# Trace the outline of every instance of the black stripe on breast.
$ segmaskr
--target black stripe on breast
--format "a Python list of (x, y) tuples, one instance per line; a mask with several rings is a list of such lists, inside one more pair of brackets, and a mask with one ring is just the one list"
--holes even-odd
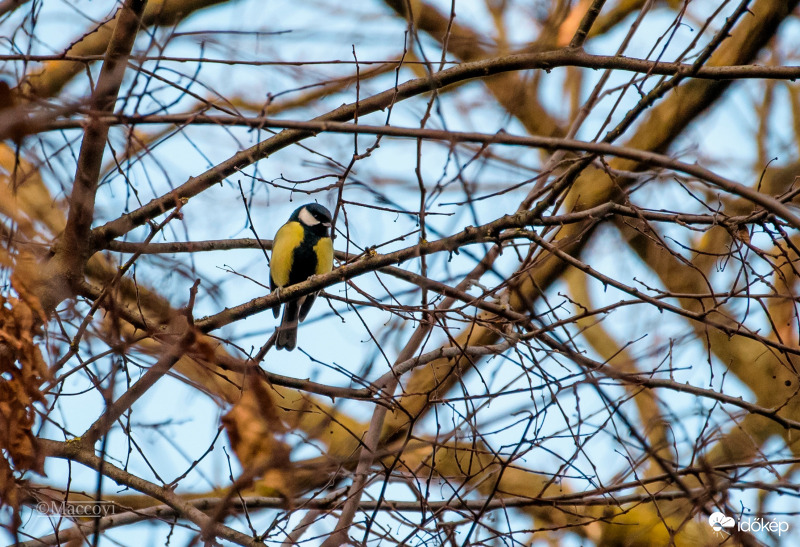
[(300, 245), (294, 250), (292, 267), (289, 278), (289, 284), (292, 285), (306, 280), (316, 272), (317, 258), (314, 247), (321, 237), (314, 234), (309, 230), (305, 230), (304, 238)]

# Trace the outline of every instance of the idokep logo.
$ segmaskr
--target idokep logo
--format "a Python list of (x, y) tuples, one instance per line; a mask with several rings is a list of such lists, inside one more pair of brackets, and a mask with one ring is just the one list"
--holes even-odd
[(735, 520), (731, 517), (729, 517), (720, 512), (714, 512), (709, 516), (708, 521), (712, 528), (715, 532), (719, 532), (726, 528), (731, 528), (735, 526)]
[(115, 514), (116, 505), (109, 501), (52, 501), (41, 501), (36, 506), (36, 510), (43, 516), (56, 515), (74, 518), (101, 518), (106, 516)]
[(752, 518), (749, 517), (740, 519), (737, 526), (735, 519), (720, 512), (714, 512), (709, 516), (708, 521), (712, 528), (716, 532), (721, 532), (726, 529), (731, 529), (735, 527), (739, 532), (755, 533), (764, 532), (777, 534), (778, 536), (789, 531), (789, 523), (784, 521), (779, 521), (774, 519), (766, 520), (760, 517)]

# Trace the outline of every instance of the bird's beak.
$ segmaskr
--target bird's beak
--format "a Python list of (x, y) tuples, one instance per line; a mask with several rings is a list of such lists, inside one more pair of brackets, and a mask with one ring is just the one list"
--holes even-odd
[(322, 225), (328, 228), (331, 228), (331, 223), (329, 222), (323, 222)]

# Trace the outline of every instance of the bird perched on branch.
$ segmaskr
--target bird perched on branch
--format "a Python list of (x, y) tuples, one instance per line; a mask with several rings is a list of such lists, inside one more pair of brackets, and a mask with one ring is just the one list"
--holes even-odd
[[(276, 233), (270, 265), (270, 286), (273, 291), (304, 281), (312, 276), (331, 272), (333, 264), (333, 246), (329, 231), (332, 220), (331, 212), (322, 205), (310, 203), (296, 209), (285, 224)], [(285, 303), (281, 323), (277, 330), (276, 349), (293, 350), (296, 346), (298, 322), (305, 319), (317, 295), (313, 293)], [(277, 318), (280, 306), (276, 306), (273, 310), (273, 315)]]

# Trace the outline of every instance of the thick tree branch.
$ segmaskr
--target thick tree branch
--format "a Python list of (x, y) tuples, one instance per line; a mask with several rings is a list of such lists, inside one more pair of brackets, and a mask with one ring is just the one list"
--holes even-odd
[[(108, 131), (108, 125), (95, 117), (91, 116), (82, 141), (70, 202), (70, 207), (65, 230), (61, 240), (56, 247), (53, 263), (63, 263), (69, 284), (74, 290), (83, 279), (83, 273), (86, 262), (93, 251), (89, 238), (94, 212), (95, 198)], [(122, 8), (109, 44), (97, 84), (90, 100), (92, 110), (101, 114), (112, 112), (124, 77), (128, 57), (135, 41), (146, 0), (127, 0)]]

